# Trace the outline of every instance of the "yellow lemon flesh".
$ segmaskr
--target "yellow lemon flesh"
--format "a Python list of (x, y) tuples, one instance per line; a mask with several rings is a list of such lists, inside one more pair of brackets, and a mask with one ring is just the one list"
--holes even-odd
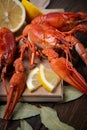
[[(39, 10), (39, 8), (36, 7), (35, 5), (30, 2), (28, 0), (22, 0), (22, 3), (25, 8), (26, 11), (26, 14), (27, 14), (27, 22), (29, 22), (37, 16), (41, 15), (43, 13)], [(28, 21), (29, 20), (29, 21)]]
[(25, 9), (21, 2), (18, 0), (0, 0), (0, 27), (5, 27), (9, 28), (12, 32), (15, 32), (20, 29), (20, 28), (23, 24), (25, 20), (26, 14)]
[(38, 73), (39, 79), (44, 88), (46, 89), (50, 92), (52, 92), (58, 84), (60, 82), (60, 78), (56, 75), (52, 69), (47, 68), (42, 64), (40, 64), (39, 72)]
[(31, 92), (35, 90), (41, 86), (41, 84), (38, 78), (38, 74), (39, 68), (37, 67), (32, 70), (31, 71), (28, 76), (27, 79), (26, 83), (27, 87), (29, 90)]

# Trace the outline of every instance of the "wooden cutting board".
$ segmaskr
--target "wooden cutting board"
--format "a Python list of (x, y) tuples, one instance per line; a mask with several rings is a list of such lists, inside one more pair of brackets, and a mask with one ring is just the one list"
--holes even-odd
[[(27, 87), (22, 95), (22, 98), (21, 96), (20, 101), (27, 102), (58, 102), (63, 100), (63, 81), (60, 82), (60, 83), (52, 93), (48, 92), (45, 88), (41, 87), (35, 91), (31, 93), (30, 91), (29, 93), (29, 89), (28, 91)], [(4, 89), (3, 84), (4, 83), (0, 82), (0, 101), (6, 101), (7, 100), (5, 90)], [(46, 13), (50, 12), (59, 11), (63, 12), (65, 10), (61, 9), (42, 9), (43, 12)], [(26, 72), (29, 72), (29, 62), (27, 58), (26, 57), (24, 63), (26, 70)], [(39, 61), (36, 60), (36, 61), (39, 65)], [(9, 87), (9, 83), (7, 83), (8, 88)]]
[[(63, 100), (63, 94), (62, 83), (62, 81), (52, 93), (48, 92), (45, 88), (41, 87), (35, 91), (33, 92), (28, 92), (30, 91), (26, 88), (23, 94), (22, 93), (22, 98), (21, 96), (20, 101), (25, 102), (59, 102)], [(1, 86), (1, 82), (0, 84), (0, 101), (6, 101), (7, 99), (6, 94), (4, 90), (4, 88), (5, 87)]]
[[(44, 88), (42, 86), (33, 92), (30, 92), (25, 85), (25, 91), (23, 93), (21, 99), (20, 97), (20, 101), (27, 102), (33, 102), (31, 101), (36, 102), (46, 102), (50, 101), (48, 102), (62, 101), (63, 99), (63, 82), (61, 81), (58, 85), (53, 92), (49, 92)], [(0, 82), (0, 101), (5, 101), (7, 100), (6, 95), (6, 93), (4, 89), (3, 84), (4, 83)], [(29, 62), (27, 57), (26, 55), (24, 62), (25, 69), (26, 73), (26, 75), (28, 75), (30, 70), (29, 67)], [(43, 60), (42, 63), (37, 57), (35, 60), (35, 63), (37, 63), (37, 66), (41, 63), (45, 65), (46, 67), (50, 67), (49, 62), (47, 60)], [(9, 80), (7, 80), (7, 85), (9, 90)]]

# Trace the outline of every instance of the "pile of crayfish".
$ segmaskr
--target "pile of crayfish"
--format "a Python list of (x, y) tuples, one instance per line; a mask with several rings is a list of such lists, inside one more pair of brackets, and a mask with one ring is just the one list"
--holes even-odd
[[(87, 94), (87, 83), (81, 74), (73, 67), (72, 60), (72, 56), (71, 52), (75, 49), (78, 54), (81, 58), (85, 65), (87, 65), (87, 52), (84, 46), (75, 36), (76, 32), (80, 32), (86, 34), (87, 34), (87, 26), (83, 23), (87, 22), (87, 13), (80, 12), (76, 13), (70, 12), (57, 12), (53, 13), (50, 13), (39, 16), (32, 20), (31, 23), (26, 26), (20, 36), (16, 37), (14, 35), (9, 29), (5, 28), (1, 28), (0, 31), (0, 68), (2, 69), (1, 78), (6, 91), (7, 97), (7, 103), (3, 118), (4, 119), (9, 120), (11, 116), (16, 104), (25, 88), (26, 79), (26, 75), (25, 70), (23, 63), (25, 52), (27, 52), (30, 63), (30, 67), (31, 69), (34, 63), (35, 56), (39, 57), (41, 59), (43, 58), (43, 54), (47, 58), (50, 64), (50, 65), (56, 74), (60, 76), (60, 78), (67, 82), (78, 89), (85, 94)], [(6, 84), (5, 75), (7, 68), (13, 63), (15, 70), (14, 74), (10, 80), (10, 85), (9, 90)], [(18, 58), (16, 59), (14, 58), (16, 51), (17, 47), (16, 46), (21, 40), (23, 43), (19, 50), (20, 54)], [(61, 55), (60, 52), (64, 54), (65, 55)]]

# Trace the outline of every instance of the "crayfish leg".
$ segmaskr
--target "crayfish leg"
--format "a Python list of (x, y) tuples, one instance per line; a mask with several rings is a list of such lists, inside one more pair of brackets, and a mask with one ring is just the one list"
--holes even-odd
[(80, 32), (86, 34), (87, 34), (87, 25), (83, 24), (80, 24), (74, 27), (74, 28), (67, 32), (64, 33), (67, 34), (75, 34), (76, 32)]
[(78, 39), (71, 35), (69, 35), (65, 37), (67, 42), (71, 42), (70, 43), (72, 47), (72, 50), (74, 46), (75, 48), (75, 49), (78, 54), (86, 65), (87, 65), (87, 52), (84, 46), (83, 45)]
[(8, 89), (6, 83), (5, 74), (7, 70), (7, 67), (6, 66), (2, 69), (1, 78), (2, 79), (5, 90), (7, 97), (8, 95)]

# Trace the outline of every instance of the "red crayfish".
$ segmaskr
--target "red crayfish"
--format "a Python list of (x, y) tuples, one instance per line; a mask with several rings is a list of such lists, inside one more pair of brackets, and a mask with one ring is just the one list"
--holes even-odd
[[(29, 50), (29, 56), (31, 51), (31, 65), (32, 65), (34, 60), (34, 56), (36, 55), (40, 56), (40, 49), (42, 49), (42, 51), (47, 57), (48, 55), (48, 59), (51, 65), (53, 70), (65, 81), (72, 85), (78, 89), (82, 92), (86, 94), (87, 94), (87, 84), (85, 80), (81, 75), (80, 73), (76, 71), (71, 62), (72, 61), (72, 57), (70, 51), (71, 50), (75, 49), (79, 55), (86, 65), (87, 65), (87, 52), (81, 42), (74, 36), (75, 32), (79, 31), (87, 34), (87, 26), (80, 23), (86, 22), (87, 20), (87, 13), (80, 12), (76, 13), (70, 12), (64, 12), (60, 13), (56, 12), (54, 13), (50, 13), (36, 17), (34, 20), (32, 20), (30, 24), (25, 27), (21, 36), (19, 36), (17, 40), (23, 40), (25, 44), (25, 45), (23, 53), (25, 52), (26, 48)], [(57, 54), (59, 49), (60, 49), (65, 53), (65, 57), (62, 57)], [(53, 51), (56, 49), (57, 51), (57, 53)], [(69, 60), (70, 58), (70, 62)]]
[[(15, 60), (16, 49), (16, 45), (15, 38), (13, 34), (9, 29), (5, 28), (1, 28), (0, 31), (0, 69), (2, 70), (1, 73), (1, 78), (3, 82), (4, 87), (5, 87), (7, 98), (7, 102), (4, 114), (3, 119), (9, 120), (11, 116), (15, 106), (19, 99), (25, 87), (26, 78), (24, 66), (23, 65), (21, 56)], [(9, 88), (6, 84), (5, 73), (7, 72), (7, 68), (11, 66), (10, 65), (14, 62), (14, 65), (15, 71), (10, 80), (10, 86)], [(6, 123), (5, 128), (6, 130), (8, 122)]]

